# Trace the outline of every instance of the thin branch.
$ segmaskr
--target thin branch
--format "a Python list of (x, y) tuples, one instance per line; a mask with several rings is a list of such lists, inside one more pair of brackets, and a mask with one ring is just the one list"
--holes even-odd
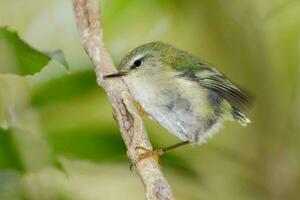
[[(110, 55), (104, 46), (102, 38), (102, 25), (100, 20), (97, 0), (73, 0), (73, 6), (77, 24), (85, 50), (96, 67), (97, 83), (104, 88), (114, 110), (114, 115), (119, 127), (123, 139), (127, 148), (127, 154), (132, 163), (138, 158), (140, 153), (135, 147), (141, 146), (152, 151), (152, 145), (150, 143), (141, 118), (139, 115), (137, 110), (132, 101), (132, 98), (124, 82), (120, 79), (104, 80), (102, 75), (105, 75), (116, 72), (116, 68), (114, 66)], [(160, 170), (160, 167), (153, 157), (149, 157), (138, 162), (135, 167), (136, 171), (143, 183), (148, 200), (171, 200), (175, 199), (168, 183)]]

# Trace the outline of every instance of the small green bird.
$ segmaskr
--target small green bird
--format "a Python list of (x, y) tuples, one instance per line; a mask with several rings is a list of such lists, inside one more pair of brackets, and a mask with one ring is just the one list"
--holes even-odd
[(224, 120), (233, 120), (237, 121), (244, 126), (251, 122), (240, 112), (249, 104), (249, 100), (248, 96), (226, 78), (211, 65), (189, 53), (162, 42), (152, 42), (140, 46), (132, 51), (122, 60), (120, 72), (114, 74), (106, 75), (105, 79), (116, 77), (122, 77), (134, 98), (148, 115), (152, 119), (160, 123), (163, 127), (183, 141), (183, 142), (161, 149), (158, 154), (161, 154), (166, 151), (188, 143), (197, 144), (201, 144), (214, 135), (220, 128)]

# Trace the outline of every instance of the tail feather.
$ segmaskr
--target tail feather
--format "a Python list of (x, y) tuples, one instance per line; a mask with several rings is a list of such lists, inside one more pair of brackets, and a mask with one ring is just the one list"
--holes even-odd
[(247, 126), (248, 123), (251, 123), (251, 120), (244, 116), (246, 115), (243, 114), (239, 111), (235, 109), (233, 109), (232, 112), (233, 119), (237, 121), (243, 126)]

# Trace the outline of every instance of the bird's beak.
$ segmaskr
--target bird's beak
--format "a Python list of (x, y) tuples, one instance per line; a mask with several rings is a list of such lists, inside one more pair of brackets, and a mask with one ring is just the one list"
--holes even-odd
[(111, 74), (106, 75), (102, 78), (107, 79), (113, 78), (120, 77), (128, 75), (128, 72), (124, 71), (120, 71), (122, 72), (119, 72)]

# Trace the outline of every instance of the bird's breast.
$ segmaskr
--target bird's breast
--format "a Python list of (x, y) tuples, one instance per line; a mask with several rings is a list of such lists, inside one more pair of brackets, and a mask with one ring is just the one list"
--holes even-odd
[(172, 133), (179, 137), (180, 139), (193, 141), (198, 133), (201, 132), (201, 123), (203, 116), (202, 116), (206, 111), (205, 98), (203, 98), (205, 94), (197, 84), (187, 80), (168, 77), (163, 77), (154, 74), (151, 76), (144, 77), (136, 76), (129, 76), (124, 79), (132, 94), (136, 101), (138, 101), (146, 112), (155, 120)]

